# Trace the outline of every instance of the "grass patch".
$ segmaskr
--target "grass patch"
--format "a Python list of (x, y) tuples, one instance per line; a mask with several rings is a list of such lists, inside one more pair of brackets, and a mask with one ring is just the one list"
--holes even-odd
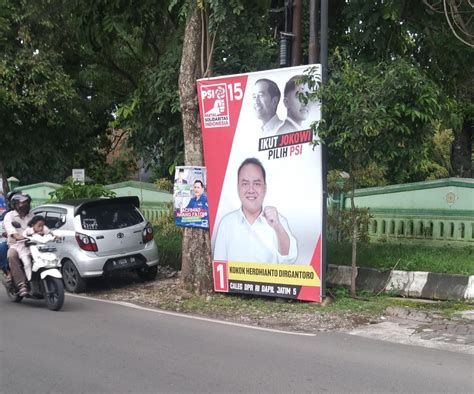
[(371, 317), (383, 315), (388, 306), (399, 306), (442, 315), (448, 319), (458, 312), (472, 309), (472, 304), (461, 301), (425, 302), (400, 298), (394, 298), (387, 295), (375, 295), (371, 293), (361, 291), (357, 293), (358, 298), (351, 298), (349, 290), (341, 287), (336, 287), (330, 290), (335, 300), (327, 306), (316, 303), (280, 299), (276, 303), (274, 298), (247, 295), (229, 294), (225, 295), (217, 294), (207, 298), (192, 296), (184, 301), (180, 306), (179, 311), (215, 316), (232, 318), (237, 315), (247, 316), (251, 318), (270, 316), (277, 316), (281, 314), (291, 314), (298, 315), (319, 313), (323, 314), (358, 314), (362, 316)]
[(158, 245), (159, 253), (160, 264), (170, 266), (179, 271), (181, 268), (182, 251), (181, 250), (182, 238), (180, 234), (164, 235), (155, 230), (155, 241)]
[(364, 291), (358, 291), (356, 300), (350, 296), (350, 290), (342, 287), (335, 287), (330, 289), (330, 293), (335, 297), (335, 302), (327, 307), (329, 310), (340, 311), (355, 312), (360, 311), (366, 313), (382, 314), (388, 306), (395, 306), (411, 308), (426, 312), (437, 313), (449, 318), (455, 314), (463, 311), (472, 310), (473, 304), (468, 302), (460, 301), (436, 301), (430, 302), (421, 300), (393, 297), (387, 294), (376, 295), (370, 292)]
[[(357, 265), (361, 267), (375, 268), (381, 270), (387, 270), (392, 269), (396, 265), (397, 270), (434, 272), (439, 273), (470, 275), (474, 275), (474, 249), (472, 246), (460, 247), (455, 247), (446, 245), (440, 246), (400, 243), (385, 243), (371, 242), (358, 245)], [(351, 245), (347, 242), (336, 243), (328, 240), (328, 263), (340, 265), (350, 265), (351, 259)]]
[(181, 270), (182, 250), (182, 229), (175, 225), (173, 211), (171, 205), (170, 205), (165, 213), (153, 223), (154, 233), (154, 238), (159, 250), (160, 264), (170, 266), (177, 270)]

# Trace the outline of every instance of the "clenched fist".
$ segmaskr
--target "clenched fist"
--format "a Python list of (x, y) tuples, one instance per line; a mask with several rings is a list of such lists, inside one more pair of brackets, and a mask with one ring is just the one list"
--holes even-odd
[(280, 224), (278, 212), (276, 207), (270, 206), (266, 206), (263, 210), (263, 215), (266, 219), (268, 223), (272, 228), (276, 229)]

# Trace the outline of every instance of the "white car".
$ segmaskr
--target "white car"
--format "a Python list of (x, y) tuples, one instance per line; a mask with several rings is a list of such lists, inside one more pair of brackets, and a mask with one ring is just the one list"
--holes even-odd
[(51, 203), (39, 206), (32, 210), (33, 214), (45, 217), (46, 225), (58, 236), (64, 237), (64, 241), (58, 245), (57, 251), (62, 267), (62, 272), (65, 288), (71, 292), (81, 292), (85, 290), (88, 278), (98, 277), (111, 274), (121, 270), (135, 270), (142, 280), (152, 280), (156, 278), (159, 259), (157, 246), (154, 240), (153, 227), (144, 217), (139, 209), (139, 197), (118, 197), (116, 198), (100, 198), (64, 201), (59, 203)]

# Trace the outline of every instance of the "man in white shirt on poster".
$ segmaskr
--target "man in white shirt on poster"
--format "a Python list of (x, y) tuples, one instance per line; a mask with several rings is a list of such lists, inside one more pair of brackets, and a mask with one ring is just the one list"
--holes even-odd
[(253, 99), (253, 106), (256, 116), (262, 123), (261, 130), (263, 136), (275, 135), (278, 129), (282, 126), (283, 122), (277, 115), (277, 109), (281, 96), (280, 90), (274, 81), (264, 78), (256, 81), (252, 97)]
[(283, 103), (287, 109), (287, 117), (282, 126), (278, 129), (278, 134), (283, 134), (305, 129), (304, 122), (308, 119), (309, 111), (308, 103), (306, 103), (300, 99), (300, 94), (303, 94), (309, 90), (306, 84), (299, 84), (299, 81), (305, 76), (301, 75), (297, 75), (288, 80), (285, 86)]
[(267, 190), (265, 169), (259, 160), (255, 158), (248, 158), (242, 162), (238, 170), (238, 190), (239, 198), (242, 204), (241, 208), (224, 216), (219, 225), (217, 232), (213, 256), (214, 260), (225, 261), (292, 264), (297, 260), (297, 243), (289, 228), (287, 220), (279, 214), (276, 207), (269, 206), (263, 207), (263, 203)]

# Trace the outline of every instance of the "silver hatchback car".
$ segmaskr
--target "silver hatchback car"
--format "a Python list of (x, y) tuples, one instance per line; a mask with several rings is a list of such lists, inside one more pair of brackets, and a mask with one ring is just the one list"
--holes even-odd
[(65, 288), (71, 292), (81, 292), (85, 290), (88, 278), (111, 274), (121, 270), (135, 270), (141, 279), (152, 280), (156, 278), (159, 259), (157, 246), (154, 240), (153, 228), (139, 210), (139, 197), (118, 197), (116, 198), (101, 198), (65, 201), (58, 203), (51, 203), (39, 206), (32, 210), (32, 214), (44, 216), (46, 220), (46, 225), (58, 236), (64, 237), (64, 241), (57, 245), (58, 253), (62, 266), (62, 272)]

